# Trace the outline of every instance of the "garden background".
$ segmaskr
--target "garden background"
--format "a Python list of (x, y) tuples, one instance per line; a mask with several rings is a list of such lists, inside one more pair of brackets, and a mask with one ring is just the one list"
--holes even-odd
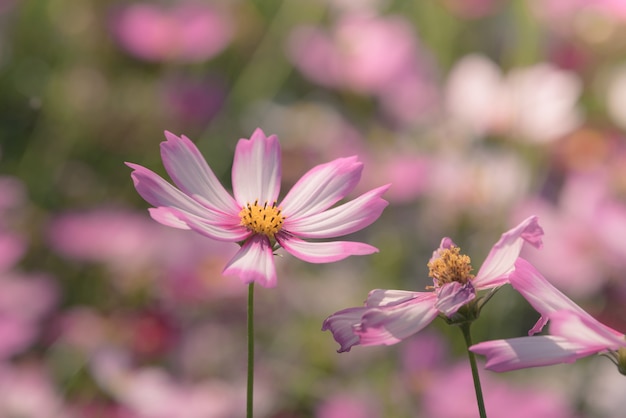
[[(283, 156), (283, 191), (314, 165), (356, 154), (365, 165), (358, 193), (392, 182), (385, 198), (391, 203), (377, 222), (352, 237), (380, 248), (379, 254), (313, 266), (289, 256), (277, 258), (278, 287), (256, 289), (256, 416), (276, 418), (476, 417), (476, 401), (460, 332), (439, 319), (418, 335), (391, 347), (357, 347), (341, 355), (330, 333), (321, 331), (322, 321), (336, 310), (361, 304), (371, 288), (422, 290), (430, 284), (426, 264), (443, 236), (451, 237), (478, 267), (499, 235), (534, 213), (545, 231), (544, 248), (523, 254), (555, 285), (605, 324), (626, 332), (626, 7), (620, 0), (282, 0), (243, 0), (130, 2), (94, 0), (0, 0), (0, 418), (225, 418), (242, 416), (245, 406), (245, 355), (246, 285), (220, 272), (237, 246), (162, 226), (148, 217), (147, 204), (137, 195), (124, 162), (134, 162), (164, 174), (159, 152), (164, 130), (192, 138), (224, 185), (228, 185), (235, 143), (259, 128), (280, 138)], [(487, 413), (493, 417), (622, 417), (626, 406), (626, 380), (609, 360), (597, 356), (566, 365), (497, 374), (481, 370)], [(506, 286), (491, 300), (474, 327), (474, 342), (525, 335), (539, 317), (519, 295)]]

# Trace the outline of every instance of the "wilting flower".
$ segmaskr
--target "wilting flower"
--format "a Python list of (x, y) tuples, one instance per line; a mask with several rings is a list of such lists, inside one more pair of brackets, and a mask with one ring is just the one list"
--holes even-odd
[[(605, 354), (616, 363), (621, 373), (626, 374), (626, 339), (625, 335), (599, 322), (548, 282), (527, 260), (520, 259), (516, 262), (515, 274), (511, 276), (510, 283), (542, 316), (529, 332), (531, 336), (489, 341), (473, 345), (469, 350), (487, 357), (486, 368), (498, 372), (563, 363), (571, 363), (580, 358), (599, 353)], [(550, 335), (532, 336), (542, 329), (550, 320)]]
[(281, 202), (277, 203), (281, 178), (281, 154), (278, 139), (274, 134), (268, 137), (258, 128), (249, 139), (240, 139), (237, 145), (232, 170), (233, 198), (220, 183), (194, 144), (186, 137), (165, 133), (167, 140), (161, 143), (161, 153), (164, 166), (178, 189), (153, 172), (139, 165), (127, 163), (134, 170), (132, 176), (136, 189), (145, 200), (154, 206), (150, 211), (152, 218), (161, 223), (175, 228), (190, 229), (217, 240), (240, 243), (241, 247), (224, 269), (224, 275), (238, 275), (245, 283), (256, 282), (265, 287), (276, 286), (276, 274), (273, 256), (275, 247), (279, 246), (298, 258), (313, 263), (335, 262), (351, 255), (363, 255), (377, 252), (376, 248), (365, 243), (344, 241), (322, 242), (307, 242), (300, 238), (326, 239), (348, 234), (366, 227), (379, 217), (387, 202), (380, 197), (390, 185), (374, 189), (345, 204), (330, 208), (353, 190), (359, 181), (363, 165), (354, 157), (342, 158), (314, 167), (297, 182)]
[(331, 330), (335, 339), (341, 346), (339, 352), (349, 351), (352, 346), (359, 344), (365, 346), (394, 344), (423, 329), (440, 314), (449, 319), (453, 318), (461, 308), (476, 298), (476, 291), (495, 288), (507, 283), (509, 275), (514, 271), (514, 265), (525, 241), (538, 248), (542, 245), (543, 230), (539, 227), (537, 216), (528, 218), (514, 228), (503, 234), (499, 241), (495, 244), (475, 277), (471, 273), (472, 267), (468, 256), (460, 253), (460, 249), (448, 237), (444, 238), (428, 264), (429, 276), (433, 278), (433, 286), (429, 287), (430, 291), (422, 292), (377, 289), (370, 292), (364, 306), (345, 309), (335, 313), (324, 321), (323, 330)]

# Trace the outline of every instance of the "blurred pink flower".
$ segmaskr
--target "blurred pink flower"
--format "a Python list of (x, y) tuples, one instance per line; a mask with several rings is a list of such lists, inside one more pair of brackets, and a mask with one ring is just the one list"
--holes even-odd
[(288, 54), (292, 62), (307, 78), (325, 87), (344, 89), (367, 95), (379, 96), (383, 108), (388, 115), (399, 122), (408, 122), (420, 119), (422, 113), (429, 109), (437, 96), (428, 69), (430, 61), (419, 44), (411, 24), (404, 17), (396, 16), (379, 17), (364, 13), (345, 14), (333, 27), (329, 33), (322, 29), (304, 25), (292, 33), (288, 46)]
[[(507, 382), (489, 375), (480, 375), (481, 383), (483, 390), (487, 415), (494, 417), (521, 418), (531, 417), (536, 418), (573, 418), (577, 416), (563, 394), (546, 388), (526, 387), (518, 387)], [(473, 387), (471, 372), (468, 364), (463, 362), (435, 370), (428, 383), (424, 385), (423, 402), (423, 416), (441, 418), (475, 418), (476, 399)], [(449, 393), (454, 393), (455, 398), (454, 402), (450, 402)], [(443, 386), (447, 390), (440, 390)]]
[(25, 240), (19, 235), (12, 233), (0, 231), (0, 273), (13, 267), (23, 256), (27, 248)]
[[(124, 407), (143, 418), (218, 418), (243, 415), (245, 407), (245, 395), (244, 391), (217, 380), (192, 383), (176, 380), (163, 369), (155, 367), (136, 369), (130, 367), (128, 359), (122, 353), (110, 351), (100, 351), (92, 358), (91, 367), (93, 375), (100, 387)], [(259, 399), (255, 399), (261, 410), (264, 394), (258, 390)]]
[(498, 66), (488, 59), (479, 55), (470, 55), (461, 59), (450, 72), (445, 93), (447, 109), (454, 122), (470, 129), (475, 135), (482, 136), (491, 134), (518, 137), (533, 142), (542, 143), (556, 140), (576, 128), (582, 121), (581, 112), (576, 103), (581, 93), (582, 83), (574, 73), (559, 69), (547, 63), (541, 63), (530, 67), (513, 69), (505, 77)]
[(596, 43), (613, 39), (611, 35), (619, 36), (619, 31), (615, 30), (615, 25), (626, 21), (626, 4), (621, 0), (534, 0), (528, 1), (534, 14), (544, 21), (550, 29), (555, 30), (569, 34), (570, 31), (586, 40)]
[(127, 6), (113, 14), (112, 30), (120, 45), (134, 56), (147, 61), (171, 61), (192, 62), (203, 61), (211, 58), (223, 50), (231, 40), (233, 30), (229, 18), (223, 13), (205, 4), (198, 2), (184, 2), (173, 5), (168, 9), (155, 4), (145, 3), (138, 3)]
[(330, 238), (348, 234), (366, 227), (378, 218), (387, 204), (381, 197), (389, 186), (383, 186), (366, 193), (348, 203), (328, 209), (354, 189), (359, 180), (363, 164), (356, 161), (356, 157), (342, 158), (317, 166), (304, 175), (278, 205), (276, 200), (280, 191), (281, 171), (280, 145), (276, 136), (267, 136), (258, 128), (249, 139), (241, 139), (237, 145), (232, 169), (233, 197), (223, 188), (194, 144), (186, 136), (178, 137), (166, 131), (167, 140), (161, 144), (162, 159), (167, 171), (180, 191), (155, 173), (139, 165), (127, 163), (133, 170), (132, 176), (138, 193), (154, 207), (150, 211), (152, 218), (165, 225), (182, 229), (191, 229), (210, 238), (222, 241), (243, 243), (241, 248), (226, 266), (223, 274), (239, 276), (245, 283), (256, 282), (265, 287), (275, 287), (276, 274), (273, 256), (275, 243), (299, 259), (315, 263), (335, 262), (351, 255), (363, 255), (377, 252), (376, 248), (363, 243), (342, 241), (328, 242), (308, 242), (299, 238)]
[(349, 351), (353, 345), (361, 345), (365, 346), (394, 344), (420, 331), (441, 314), (449, 318), (456, 314), (459, 309), (476, 297), (476, 291), (498, 287), (508, 282), (508, 278), (514, 270), (514, 264), (525, 242), (539, 248), (543, 232), (536, 217), (530, 217), (514, 228), (504, 233), (492, 249), (475, 277), (471, 273), (470, 258), (461, 254), (450, 238), (445, 237), (429, 262), (430, 275), (433, 279), (433, 291), (421, 292), (376, 289), (369, 294), (364, 307), (349, 308), (335, 313), (325, 320), (322, 329), (331, 331), (335, 339), (340, 345), (339, 352)]
[[(161, 245), (159, 239), (162, 235), (159, 228), (155, 228), (154, 224), (139, 214), (129, 210), (101, 208), (97, 210), (78, 212), (66, 212), (51, 220), (47, 233), (49, 242), (54, 250), (67, 257), (75, 260), (102, 263), (106, 265), (117, 273), (124, 272), (135, 272), (140, 271), (150, 264), (155, 262), (157, 249)], [(127, 256), (132, 253), (132, 257)]]
[[(563, 363), (571, 363), (580, 358), (599, 353), (606, 354), (618, 367), (621, 373), (626, 374), (626, 335), (603, 325), (553, 286), (529, 263), (523, 259), (516, 261), (516, 269), (510, 280), (511, 284), (542, 316), (529, 332), (530, 337), (524, 337), (483, 342), (472, 346), (469, 350), (487, 357), (486, 368), (498, 372)], [(550, 320), (550, 335), (531, 336), (543, 328)]]
[(482, 219), (493, 220), (494, 213), (508, 213), (511, 207), (527, 195), (531, 184), (532, 173), (527, 161), (523, 160), (518, 152), (459, 146), (456, 150), (442, 152), (430, 159), (424, 203), (427, 214), (425, 218), (429, 223), (446, 224), (454, 224), (459, 218), (470, 217), (474, 219)]
[(0, 368), (0, 417), (48, 418), (73, 418), (64, 408), (63, 399), (54, 386), (52, 381), (44, 369), (43, 365), (30, 364), (25, 366), (17, 366), (13, 367), (5, 363)]
[[(152, 291), (168, 305), (174, 304), (179, 308), (192, 307), (197, 303), (216, 298), (237, 296), (246, 291), (235, 281), (222, 280), (220, 264), (226, 263), (235, 253), (235, 248), (226, 247), (212, 240), (207, 240), (200, 236), (190, 236), (183, 231), (165, 227), (151, 221), (135, 211), (117, 208), (101, 208), (95, 210), (63, 213), (52, 219), (47, 232), (49, 243), (54, 250), (66, 258), (76, 261), (102, 264), (110, 273), (107, 277), (118, 289), (128, 293), (139, 289)], [(134, 254), (131, 260), (127, 254)]]
[(56, 305), (59, 296), (57, 287), (48, 275), (43, 274), (11, 272), (0, 274), (0, 359), (4, 359), (28, 349), (36, 340), (41, 330), (42, 322), (51, 312)]
[[(594, 170), (585, 172), (571, 173), (564, 179), (556, 204), (540, 198), (530, 199), (519, 206), (517, 212), (521, 217), (534, 212), (542, 218), (542, 223), (549, 236), (545, 241), (541, 258), (534, 254), (523, 255), (557, 286), (576, 297), (588, 298), (597, 293), (614, 277), (621, 277), (621, 272), (626, 266), (626, 206), (611, 193), (611, 173), (603, 170)], [(569, 260), (565, 264), (560, 260)]]
[(362, 15), (347, 15), (338, 22), (329, 34), (322, 30), (314, 27), (301, 27), (292, 34), (289, 46), (289, 53), (293, 62), (307, 77), (324, 86), (336, 88), (345, 88), (366, 94), (379, 93), (401, 74), (414, 65), (416, 45), (414, 32), (410, 24), (403, 17), (393, 16), (384, 18)]

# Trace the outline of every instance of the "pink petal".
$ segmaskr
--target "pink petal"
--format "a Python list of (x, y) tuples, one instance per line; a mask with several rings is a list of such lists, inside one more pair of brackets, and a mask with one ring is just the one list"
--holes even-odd
[(540, 331), (547, 322), (550, 314), (557, 311), (566, 310), (574, 312), (581, 316), (590, 316), (584, 310), (553, 286), (526, 260), (519, 258), (515, 264), (515, 272), (511, 275), (510, 280), (511, 286), (519, 292), (542, 316), (537, 323), (529, 332), (530, 335)]
[(476, 297), (476, 293), (472, 284), (469, 280), (465, 285), (458, 282), (454, 282), (448, 283), (436, 290), (437, 300), (435, 306), (436, 309), (449, 317), (455, 314), (458, 310), (460, 308)]
[(577, 313), (570, 311), (558, 311), (549, 315), (550, 325), (550, 334), (565, 338), (571, 341), (592, 346), (599, 346), (607, 349), (616, 350), (622, 347), (626, 347), (626, 340), (623, 334), (599, 322), (589, 315), (582, 316)]
[(397, 305), (417, 298), (428, 298), (428, 295), (432, 295), (432, 292), (418, 292), (399, 290), (374, 289), (369, 294), (366, 301), (366, 307), (380, 307)]
[(261, 129), (256, 129), (249, 140), (240, 138), (236, 148), (232, 170), (233, 192), (238, 203), (242, 207), (249, 203), (257, 201), (261, 204), (267, 202), (271, 204), (277, 200), (280, 189), (281, 173), (281, 152), (278, 138), (274, 135), (266, 137)]
[(519, 255), (524, 243), (527, 242), (540, 249), (542, 245), (541, 237), (543, 236), (543, 230), (539, 225), (537, 216), (531, 216), (512, 229), (503, 234), (498, 242), (494, 245), (473, 281), (474, 286), (479, 290), (496, 287), (506, 283), (508, 278), (507, 276), (514, 268), (514, 264)]
[(215, 208), (225, 213), (238, 213), (240, 207), (224, 188), (208, 165), (196, 146), (185, 136), (179, 137), (167, 131), (165, 135), (168, 140), (161, 143), (161, 152), (163, 163), (168, 173), (174, 182), (182, 191), (204, 203), (209, 207)]
[(449, 249), (456, 246), (456, 245), (452, 240), (452, 239), (448, 237), (444, 237), (441, 241), (439, 246), (433, 253), (429, 261), (429, 263), (434, 261), (440, 258), (443, 251), (444, 250)]
[(131, 174), (137, 192), (149, 203), (155, 207), (165, 206), (174, 208), (200, 216), (207, 215), (208, 209), (170, 184), (161, 177), (152, 171), (141, 166), (131, 163), (125, 163), (134, 170)]
[(319, 165), (307, 172), (292, 188), (280, 204), (286, 217), (294, 222), (311, 215), (324, 211), (343, 198), (355, 187), (360, 179), (363, 164), (357, 161), (355, 156), (346, 158), (340, 158), (328, 163)]
[[(131, 174), (137, 191), (147, 202), (158, 208), (163, 207), (174, 209), (178, 212), (185, 213), (204, 219), (208, 223), (219, 225), (229, 225), (235, 222), (239, 223), (238, 212), (225, 213), (215, 209), (214, 207), (206, 206), (177, 189), (158, 175), (150, 170), (136, 164), (128, 163), (126, 164), (134, 170)], [(169, 226), (185, 229), (189, 229), (181, 223), (168, 216), (152, 216), (155, 220)]]
[(434, 320), (439, 312), (434, 306), (436, 299), (436, 294), (430, 293), (416, 293), (416, 298), (403, 303), (385, 307), (371, 308), (363, 314), (361, 323), (355, 326), (354, 331), (360, 338), (360, 344), (364, 346), (381, 345), (392, 345), (420, 331)]
[(264, 287), (268, 288), (275, 287), (277, 283), (276, 272), (274, 262), (274, 256), (269, 241), (265, 236), (259, 235), (254, 235), (247, 240), (242, 247), (228, 263), (223, 272), (224, 275), (232, 275), (240, 277), (244, 283), (248, 283), (255, 282)]
[(279, 244), (289, 253), (302, 260), (312, 263), (326, 263), (338, 261), (346, 258), (352, 255), (366, 255), (378, 252), (378, 249), (365, 243), (343, 241), (321, 242), (307, 242), (295, 237), (285, 235), (279, 233), (276, 237)]
[(348, 352), (355, 345), (359, 345), (359, 336), (354, 333), (354, 326), (360, 323), (362, 314), (367, 311), (367, 308), (361, 307), (355, 307), (342, 310), (335, 313), (330, 316), (323, 322), (322, 331), (331, 330), (333, 337), (340, 345), (338, 352)]
[(551, 336), (534, 336), (484, 342), (471, 346), (469, 351), (487, 356), (486, 368), (497, 372), (511, 371), (524, 368), (535, 367), (564, 363), (571, 363), (580, 358), (602, 351), (604, 347), (591, 346), (571, 341), (561, 337)]
[(243, 241), (251, 235), (250, 231), (239, 224), (239, 218), (232, 217), (229, 222), (213, 223), (202, 217), (180, 211), (173, 208), (162, 207), (150, 209), (150, 213), (153, 219), (165, 225), (183, 229), (191, 229), (205, 236), (219, 241), (236, 242)]
[(308, 238), (328, 238), (345, 235), (359, 230), (373, 223), (381, 214), (388, 203), (380, 197), (389, 187), (389, 184), (370, 191), (351, 201), (340, 206), (313, 215), (292, 220), (288, 216), (284, 223), (283, 228), (301, 237)]

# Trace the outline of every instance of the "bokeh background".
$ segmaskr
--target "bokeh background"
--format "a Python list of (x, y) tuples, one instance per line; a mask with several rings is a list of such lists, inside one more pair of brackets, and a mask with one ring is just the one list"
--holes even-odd
[[(222, 0), (208, 1), (0, 0), (0, 418), (226, 418), (243, 416), (245, 401), (245, 313), (247, 287), (220, 272), (237, 245), (214, 242), (190, 232), (169, 229), (152, 221), (132, 185), (125, 160), (141, 164), (164, 174), (158, 149), (165, 130), (187, 135), (197, 144), (218, 176), (228, 186), (235, 143), (258, 127), (282, 140), (285, 190), (313, 165), (355, 154), (366, 164), (358, 192), (391, 182), (388, 207), (378, 222), (351, 238), (377, 245), (381, 253), (326, 265), (310, 265), (288, 256), (278, 258), (279, 282), (277, 289), (256, 288), (257, 334), (256, 416), (275, 418), (477, 417), (473, 388), (460, 332), (439, 319), (417, 336), (391, 347), (358, 347), (340, 355), (330, 333), (320, 331), (322, 320), (337, 310), (361, 304), (371, 288), (422, 290), (429, 284), (426, 262), (443, 236), (449, 236), (472, 258), (476, 271), (500, 234), (531, 214), (537, 214), (545, 231), (544, 248), (525, 254), (550, 281), (607, 325), (626, 332), (626, 6), (619, 0)], [(626, 381), (609, 360), (598, 356), (567, 365), (499, 374), (481, 371), (490, 417), (622, 417), (626, 406)], [(491, 301), (474, 327), (474, 341), (525, 335), (539, 316), (512, 290), (504, 287)]]

